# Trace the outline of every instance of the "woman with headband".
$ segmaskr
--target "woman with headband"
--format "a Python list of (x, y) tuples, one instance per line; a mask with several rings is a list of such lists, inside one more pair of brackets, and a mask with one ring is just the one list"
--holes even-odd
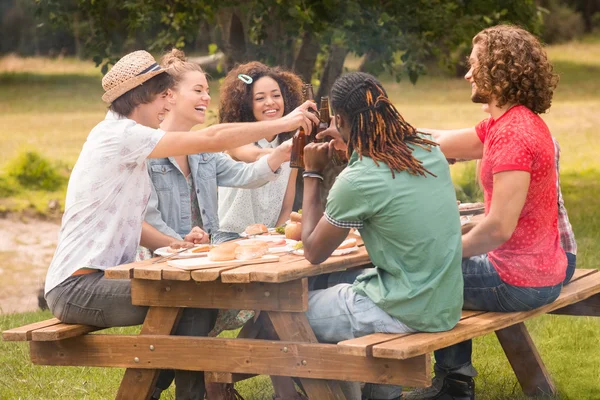
[[(277, 120), (290, 112), (302, 102), (302, 81), (297, 75), (276, 67), (272, 68), (258, 62), (251, 62), (236, 67), (226, 77), (221, 87), (219, 113), (219, 123), (247, 122)], [(292, 209), (296, 192), (296, 170), (292, 170), (287, 162), (281, 166), (281, 178), (256, 189), (249, 189), (219, 188), (219, 216), (221, 230), (232, 232), (243, 232), (247, 226), (259, 223), (271, 228), (282, 225), (288, 219)], [(228, 152), (233, 158), (247, 162), (251, 162), (278, 149), (281, 145), (292, 137), (294, 132), (287, 132), (262, 139), (252, 144), (232, 149)]]

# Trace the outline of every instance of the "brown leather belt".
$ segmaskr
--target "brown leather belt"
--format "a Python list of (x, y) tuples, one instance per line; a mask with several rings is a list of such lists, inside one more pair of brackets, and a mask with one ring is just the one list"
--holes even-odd
[(86, 268), (82, 268), (75, 271), (71, 276), (75, 276), (88, 274), (100, 272), (102, 270)]

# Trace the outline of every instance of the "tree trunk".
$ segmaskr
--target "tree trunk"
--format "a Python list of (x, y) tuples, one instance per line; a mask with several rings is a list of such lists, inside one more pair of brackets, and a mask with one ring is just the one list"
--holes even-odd
[(306, 31), (303, 36), (302, 43), (297, 56), (293, 64), (293, 69), (302, 79), (306, 83), (310, 83), (319, 51), (321, 49), (317, 39), (313, 33), (309, 31)]
[(222, 50), (225, 56), (224, 64), (226, 71), (232, 70), (236, 63), (240, 63), (246, 61), (247, 54), (246, 49), (246, 41), (243, 23), (233, 8), (228, 7), (220, 10), (217, 16), (217, 20), (221, 29), (221, 33), (224, 45)]
[(342, 73), (345, 60), (348, 51), (345, 47), (341, 47), (333, 43), (330, 48), (329, 56), (321, 78), (321, 82), (317, 94), (316, 99), (320, 101), (320, 98), (324, 96), (328, 96), (331, 88), (334, 82)]

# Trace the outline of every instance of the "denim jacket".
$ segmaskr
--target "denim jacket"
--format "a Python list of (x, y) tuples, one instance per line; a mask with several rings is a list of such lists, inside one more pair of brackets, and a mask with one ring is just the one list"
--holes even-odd
[[(201, 153), (188, 156), (189, 165), (200, 209), (204, 230), (211, 235), (218, 233), (219, 227), (217, 192), (218, 186), (247, 188), (252, 190), (278, 178), (280, 170), (273, 173), (267, 162), (267, 157), (263, 157), (254, 163), (237, 162), (224, 153)], [(173, 157), (157, 159), (147, 159), (147, 165), (151, 180), (152, 189), (145, 218), (147, 222), (164, 234), (180, 239), (189, 233), (192, 228), (190, 196), (186, 179), (176, 163)]]

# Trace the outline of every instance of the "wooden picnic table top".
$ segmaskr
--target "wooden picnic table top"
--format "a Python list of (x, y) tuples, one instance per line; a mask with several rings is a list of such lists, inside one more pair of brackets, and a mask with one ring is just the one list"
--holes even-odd
[(109, 279), (131, 279), (187, 281), (207, 282), (219, 280), (224, 283), (249, 283), (253, 282), (282, 283), (343, 270), (350, 268), (364, 266), (370, 264), (370, 259), (361, 239), (357, 238), (359, 250), (343, 256), (333, 256), (320, 264), (312, 264), (300, 255), (286, 254), (280, 257), (280, 261), (248, 265), (207, 268), (190, 271), (170, 266), (165, 262), (153, 264), (154, 259), (117, 266), (106, 270), (105, 277)]

